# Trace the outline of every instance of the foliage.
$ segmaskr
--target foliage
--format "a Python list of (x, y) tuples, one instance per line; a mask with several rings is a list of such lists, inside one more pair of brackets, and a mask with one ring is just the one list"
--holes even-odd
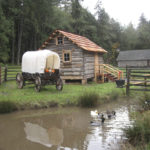
[(142, 94), (139, 99), (139, 104), (140, 108), (144, 111), (150, 110), (150, 94), (149, 94), (145, 92), (145, 93)]
[(17, 107), (15, 103), (11, 101), (7, 101), (9, 100), (5, 101), (0, 101), (0, 113), (7, 113), (17, 110)]
[(81, 2), (83, 0), (38, 0), (34, 1), (28, 0), (1, 0), (0, 3), (0, 42), (0, 62), (5, 63), (20, 63), (21, 57), (24, 52), (28, 50), (33, 50), (38, 49), (41, 45), (48, 37), (54, 30), (59, 29), (78, 34), (85, 36), (108, 51), (108, 55), (105, 56), (106, 63), (111, 63), (116, 65), (117, 51), (118, 49), (122, 50), (143, 49), (150, 49), (150, 23), (144, 16), (144, 14), (141, 15), (139, 24), (136, 29), (131, 23), (126, 27), (121, 26), (120, 23), (110, 17), (102, 6), (99, 0), (96, 7), (96, 16), (92, 15), (87, 9), (82, 7)]
[[(10, 101), (16, 104), (18, 109), (33, 108), (38, 108), (51, 107), (52, 104), (57, 104), (63, 106), (74, 105), (74, 106), (78, 104), (79, 95), (80, 96), (82, 96), (84, 92), (89, 93), (89, 95), (92, 95), (92, 93), (100, 93), (100, 101), (97, 102), (101, 104), (105, 102), (108, 96), (109, 100), (110, 102), (111, 100), (112, 90), (114, 93), (115, 89), (120, 96), (123, 90), (115, 87), (117, 86), (113, 83), (101, 84), (95, 84), (93, 83), (88, 85), (82, 86), (84, 85), (65, 85), (62, 92), (58, 91), (57, 92), (55, 85), (51, 85), (43, 87), (42, 88), (40, 93), (37, 93), (34, 88), (34, 85), (27, 85), (22, 89), (17, 89), (17, 84), (13, 81), (8, 81), (10, 82), (3, 83), (0, 87), (0, 101)], [(90, 92), (93, 91), (95, 92)], [(95, 97), (94, 100), (95, 102)]]
[(99, 98), (100, 98), (98, 93), (92, 92), (85, 92), (79, 97), (78, 101), (78, 105), (84, 107), (96, 107), (98, 103)]
[(150, 112), (146, 112), (145, 114), (141, 115), (139, 114), (134, 123), (133, 126), (126, 129), (125, 128), (125, 132), (129, 142), (133, 145), (135, 146), (140, 145), (146, 144), (150, 142), (150, 129), (149, 131), (150, 127), (150, 116), (149, 118)]
[(0, 6), (0, 23), (1, 21), (0, 26), (0, 62), (2, 62), (6, 63), (8, 61), (9, 55), (9, 51), (10, 53), (9, 48), (9, 39), (8, 37), (10, 33), (10, 24), (9, 20), (7, 20), (5, 16), (1, 7), (1, 3)]

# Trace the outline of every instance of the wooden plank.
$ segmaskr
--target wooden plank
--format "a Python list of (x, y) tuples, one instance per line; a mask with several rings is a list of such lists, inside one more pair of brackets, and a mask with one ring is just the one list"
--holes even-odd
[[(132, 79), (130, 83), (133, 82), (145, 82), (145, 80), (134, 80)], [(150, 82), (150, 80), (146, 80), (146, 82)]]
[(132, 82), (131, 80), (130, 84), (134, 84), (135, 85), (145, 83), (143, 82)]
[(129, 86), (141, 86), (146, 87), (150, 87), (150, 85), (144, 85), (144, 83), (142, 84), (129, 84)]
[(69, 79), (67, 80), (72, 80), (83, 79), (83, 76), (61, 76), (62, 79), (66, 80)]
[(11, 79), (17, 79), (14, 77), (7, 77), (7, 81)]
[(150, 72), (149, 71), (145, 72), (147, 71), (133, 71), (130, 73), (143, 73), (144, 74), (145, 73), (150, 74)]
[(64, 72), (63, 75), (66, 76), (77, 76), (75, 75), (79, 76), (77, 75), (82, 75), (82, 72)]
[(8, 68), (7, 72), (9, 73), (10, 72), (15, 72), (13, 73), (17, 72), (21, 72), (21, 70), (9, 70)]
[(131, 88), (130, 90), (139, 91), (150, 91), (150, 89), (135, 89)]
[(143, 77), (150, 78), (150, 75), (129, 75), (132, 77), (140, 77), (145, 78)]

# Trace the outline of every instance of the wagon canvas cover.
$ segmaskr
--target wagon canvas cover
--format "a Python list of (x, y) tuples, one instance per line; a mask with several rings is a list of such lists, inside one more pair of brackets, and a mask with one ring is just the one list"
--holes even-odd
[(51, 69), (59, 69), (60, 67), (60, 59), (58, 54), (49, 50), (44, 49), (46, 50), (30, 51), (26, 52), (23, 54), (22, 61), (22, 72), (30, 73), (34, 74), (35, 73), (44, 73), (44, 71), (46, 68)]

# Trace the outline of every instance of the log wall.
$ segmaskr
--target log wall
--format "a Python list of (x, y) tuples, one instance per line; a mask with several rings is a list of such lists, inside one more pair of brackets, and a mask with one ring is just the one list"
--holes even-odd
[[(73, 79), (78, 79), (76, 78), (82, 79), (84, 74), (83, 67), (83, 50), (78, 47), (70, 41), (65, 37), (64, 40), (64, 44), (56, 45), (55, 39), (52, 39), (48, 44), (46, 47), (46, 49), (49, 49), (53, 51), (57, 52), (60, 57), (61, 61), (61, 66), (60, 71), (61, 69), (62, 78), (67, 79), (68, 76), (68, 79), (72, 80)], [(71, 56), (72, 61), (69, 63), (64, 63), (62, 59), (63, 54), (63, 50), (67, 50), (71, 51), (72, 56)]]
[[(61, 61), (61, 67), (62, 79), (67, 79), (71, 80), (76, 79), (82, 79), (86, 80), (90, 78), (94, 78), (95, 74), (95, 53), (84, 50), (83, 50), (79, 47), (76, 45), (72, 43), (73, 42), (67, 39), (69, 38), (64, 37), (64, 44), (56, 45), (56, 40), (55, 38), (51, 40), (50, 41), (45, 48), (45, 49), (49, 49), (58, 53), (60, 57)], [(62, 58), (63, 54), (63, 50), (67, 50), (71, 51), (72, 56), (72, 60), (71, 63), (67, 63), (67, 64), (63, 62)], [(98, 63), (104, 64), (103, 63), (103, 55), (98, 53)]]

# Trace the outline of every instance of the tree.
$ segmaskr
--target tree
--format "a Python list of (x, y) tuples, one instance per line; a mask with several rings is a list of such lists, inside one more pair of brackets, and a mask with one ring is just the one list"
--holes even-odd
[(9, 57), (9, 51), (10, 53), (9, 45), (9, 41), (8, 37), (10, 34), (10, 26), (9, 22), (4, 15), (1, 5), (0, 3), (0, 23), (1, 21), (0, 26), (0, 61), (4, 63), (6, 63), (8, 61)]
[(80, 0), (72, 0), (72, 12), (71, 13), (73, 20), (72, 26), (73, 26), (75, 33), (80, 34), (80, 29), (82, 28), (84, 23), (83, 24), (82, 13), (82, 8), (80, 4)]
[(146, 49), (150, 48), (150, 22), (148, 22), (144, 16), (144, 14), (142, 14), (140, 18), (140, 22), (137, 31), (138, 29), (137, 33), (138, 31), (138, 44), (137, 44), (139, 49)]
[(121, 41), (122, 39), (121, 44), (121, 49), (124, 50), (130, 50), (137, 49), (138, 35), (136, 30), (133, 26), (131, 22), (124, 30), (122, 36)]

